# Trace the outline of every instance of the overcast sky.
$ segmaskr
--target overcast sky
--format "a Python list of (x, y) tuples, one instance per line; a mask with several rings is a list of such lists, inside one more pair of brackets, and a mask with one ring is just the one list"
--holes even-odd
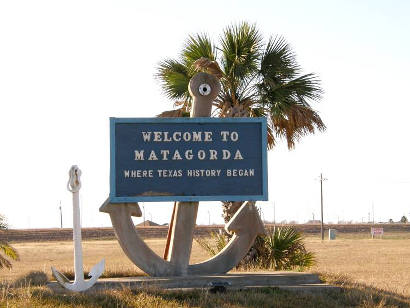
[[(320, 76), (325, 93), (322, 102), (314, 106), (328, 127), (326, 132), (305, 138), (290, 152), (282, 142), (269, 155), (269, 202), (259, 202), (266, 220), (273, 220), (273, 203), (276, 203), (276, 220), (295, 220), (303, 222), (320, 216), (320, 185), (317, 179), (321, 172), (328, 178), (324, 185), (325, 222), (341, 220), (367, 221), (374, 204), (375, 221), (399, 220), (402, 215), (410, 216), (410, 121), (409, 77), (410, 65), (410, 1), (206, 1), (201, 4), (197, 1), (108, 1), (23, 1), (0, 1), (0, 107), (1, 117), (0, 184), (1, 194), (0, 213), (6, 215), (11, 226), (15, 228), (59, 227), (59, 204), (61, 200), (65, 227), (72, 227), (72, 212), (71, 195), (66, 189), (70, 165), (77, 164), (82, 170), (81, 208), (83, 226), (111, 226), (108, 215), (97, 210), (109, 193), (109, 117), (151, 117), (172, 107), (172, 102), (166, 99), (154, 77), (158, 62), (167, 57), (176, 57), (189, 33), (206, 32), (216, 41), (224, 26), (243, 20), (256, 24), (266, 38), (278, 34), (283, 35), (292, 46), (305, 72), (315, 72)], [(171, 203), (144, 203), (147, 218), (160, 223), (170, 222), (172, 208)], [(210, 222), (222, 223), (222, 211), (218, 202), (200, 205), (197, 223), (204, 224)]]

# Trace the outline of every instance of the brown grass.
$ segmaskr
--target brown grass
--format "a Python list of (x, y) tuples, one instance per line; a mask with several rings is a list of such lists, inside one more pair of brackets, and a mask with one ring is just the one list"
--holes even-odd
[[(10, 282), (25, 275), (31, 271), (41, 271), (46, 273), (50, 279), (52, 278), (50, 267), (52, 266), (61, 272), (69, 273), (73, 271), (73, 243), (65, 241), (61, 242), (13, 243), (13, 245), (19, 253), (21, 260), (18, 262), (13, 262), (12, 270), (0, 269), (0, 276), (1, 280)], [(111, 273), (111, 276), (130, 276), (145, 275), (142, 271), (132, 263), (124, 253), (119, 245), (117, 240), (109, 240), (105, 241), (83, 241), (84, 270), (87, 271), (104, 257), (106, 261), (106, 275)], [(157, 254), (162, 255), (165, 245), (165, 239), (147, 239), (146, 242)], [(207, 258), (206, 254), (195, 241), (192, 251), (191, 263), (196, 263)]]
[(224, 307), (228, 308), (245, 307), (276, 307), (281, 308), (292, 307), (317, 308), (340, 307), (357, 307), (370, 308), (393, 307), (409, 307), (410, 301), (402, 297), (386, 294), (377, 290), (357, 286), (345, 288), (343, 292), (336, 290), (330, 290), (318, 293), (291, 292), (275, 288), (265, 288), (238, 290), (230, 290), (222, 294), (213, 294), (206, 290), (177, 291), (153, 289), (145, 289), (131, 290), (127, 288), (120, 290), (106, 290), (94, 292), (78, 293), (55, 293), (45, 287), (35, 287), (28, 286), (18, 289), (12, 289), (5, 287), (0, 290), (0, 307), (110, 307)]
[[(311, 270), (320, 273), (326, 281), (344, 287), (345, 291), (341, 293), (329, 292), (318, 295), (289, 294), (285, 291), (279, 291), (271, 288), (244, 292), (230, 292), (222, 297), (215, 296), (202, 291), (181, 293), (156, 290), (129, 291), (106, 291), (97, 295), (74, 295), (64, 296), (52, 294), (44, 287), (28, 287), (14, 290), (4, 287), (0, 296), (0, 306), (21, 307), (29, 306), (38, 307), (54, 307), (58, 305), (69, 307), (74, 304), (80, 307), (108, 306), (153, 307), (273, 307), (386, 307), (410, 307), (410, 235), (406, 233), (387, 234), (383, 239), (370, 239), (368, 234), (339, 234), (337, 240), (320, 242), (317, 235), (307, 237), (306, 246), (316, 254), (319, 263)], [(61, 271), (72, 271), (73, 263), (72, 252), (72, 242), (39, 242), (37, 243), (14, 243), (21, 256), (21, 262), (14, 262), (14, 267), (11, 271), (4, 269), (0, 270), (0, 277), (10, 283), (17, 280), (25, 283), (23, 276), (32, 271), (43, 271), (51, 279), (50, 265)], [(106, 258), (106, 270), (113, 275), (139, 275), (143, 274), (124, 254), (115, 239), (106, 241), (83, 241), (83, 247), (86, 270), (103, 258)], [(146, 239), (147, 244), (158, 254), (162, 255), (166, 239)], [(191, 264), (208, 258), (205, 252), (194, 242)], [(44, 280), (40, 273), (40, 281)]]
[(341, 236), (335, 241), (328, 241), (321, 242), (318, 238), (308, 237), (306, 243), (307, 248), (316, 253), (318, 264), (311, 270), (319, 272), (332, 277), (346, 277), (351, 280), (363, 285), (376, 288), (401, 295), (410, 297), (410, 238), (409, 234), (392, 234), (388, 235), (383, 239), (370, 239), (368, 235), (364, 238), (360, 235), (355, 237), (350, 234), (346, 236)]

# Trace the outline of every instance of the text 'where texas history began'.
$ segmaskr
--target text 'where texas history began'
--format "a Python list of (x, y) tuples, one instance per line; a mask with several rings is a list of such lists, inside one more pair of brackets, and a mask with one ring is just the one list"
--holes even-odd
[(266, 118), (232, 118), (226, 119), (210, 118), (110, 118), (111, 145), (110, 202), (167, 201), (239, 200), (267, 200), (266, 139)]

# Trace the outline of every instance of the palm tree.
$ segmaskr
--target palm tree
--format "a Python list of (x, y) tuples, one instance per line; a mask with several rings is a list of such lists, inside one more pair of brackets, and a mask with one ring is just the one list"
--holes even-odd
[[(8, 268), (12, 268), (12, 263), (5, 257), (7, 257), (13, 260), (19, 260), (19, 256), (16, 250), (5, 241), (0, 241), (0, 252), (1, 252), (5, 255), (4, 257), (1, 253), (0, 256), (0, 268), (4, 268), (4, 267)], [(0, 230), (5, 230), (9, 227), (4, 216), (0, 214)]]
[[(176, 109), (161, 113), (159, 117), (180, 117), (189, 115), (192, 100), (188, 91), (188, 84), (191, 77), (200, 70), (213, 74), (219, 78), (222, 86), (222, 90), (214, 103), (213, 116), (224, 117), (266, 117), (268, 121), (267, 133), (268, 139), (268, 148), (272, 150), (278, 139), (285, 138), (288, 148), (292, 149), (300, 138), (306, 135), (315, 133), (316, 130), (323, 131), (326, 127), (317, 112), (310, 106), (310, 102), (316, 102), (320, 100), (322, 92), (319, 80), (315, 74), (303, 74), (290, 47), (283, 37), (279, 36), (271, 37), (265, 44), (260, 33), (254, 25), (244, 22), (226, 27), (219, 39), (219, 44), (215, 46), (206, 34), (198, 34), (189, 36), (178, 59), (166, 59), (159, 64), (157, 76), (166, 95), (175, 102)], [(244, 202), (228, 202), (224, 203), (224, 218), (226, 223)]]

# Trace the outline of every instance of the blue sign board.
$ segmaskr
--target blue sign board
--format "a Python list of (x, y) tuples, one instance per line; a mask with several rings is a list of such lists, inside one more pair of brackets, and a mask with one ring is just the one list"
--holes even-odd
[(111, 153), (110, 186), (110, 203), (150, 201), (190, 201), (213, 200), (226, 201), (267, 200), (267, 153), (266, 118), (110, 118), (110, 141)]

